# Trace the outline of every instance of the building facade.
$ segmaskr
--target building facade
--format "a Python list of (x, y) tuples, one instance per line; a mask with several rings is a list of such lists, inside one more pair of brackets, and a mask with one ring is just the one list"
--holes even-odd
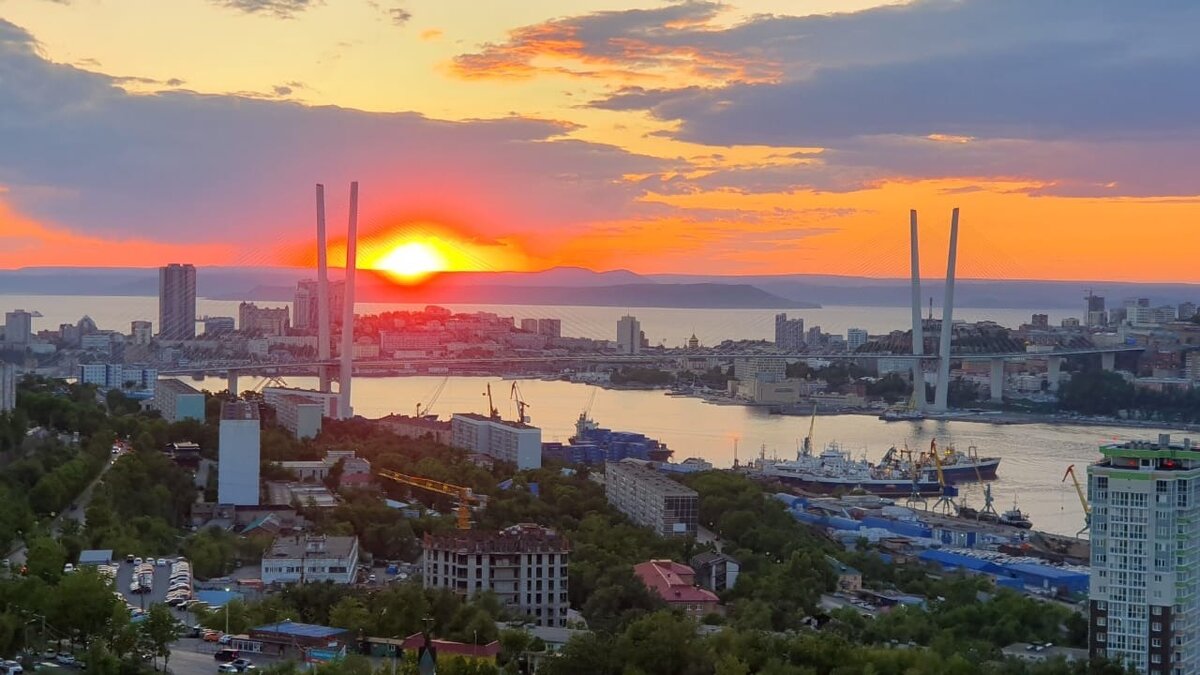
[(617, 324), (617, 336), (616, 341), (618, 353), (634, 355), (640, 353), (641, 349), (641, 333), (640, 322), (633, 316), (626, 315), (620, 318)]
[(168, 340), (189, 340), (195, 338), (196, 300), (196, 271), (194, 265), (173, 263), (159, 269), (159, 337)]
[(452, 445), (452, 430), (450, 422), (424, 417), (420, 417), (392, 414), (378, 420), (379, 424), (391, 432), (403, 437), (415, 439), (424, 438), (429, 438), (444, 445)]
[(468, 530), (438, 535), (427, 534), (423, 542), (422, 571), (425, 588), (448, 588), (467, 598), (481, 592), (492, 592), (507, 608), (529, 615), (540, 626), (562, 627), (566, 625), (568, 607), (568, 565), (570, 550), (569, 542), (553, 530), (532, 524), (520, 524), (495, 532)]
[(634, 573), (652, 593), (665, 602), (670, 608), (681, 611), (690, 618), (699, 621), (709, 614), (720, 612), (721, 609), (718, 596), (710, 590), (698, 587), (695, 582), (695, 573), (691, 567), (669, 560), (651, 560), (634, 566)]
[(694, 536), (697, 531), (698, 505), (698, 494), (693, 490), (663, 475), (639, 460), (626, 459), (619, 462), (606, 462), (605, 467), (605, 491), (608, 502), (636, 523), (650, 528), (662, 536)]
[(241, 302), (239, 306), (239, 329), (242, 333), (265, 336), (282, 336), (287, 334), (290, 327), (289, 309), (285, 306), (277, 308), (259, 307), (255, 303)]
[(5, 412), (13, 410), (16, 404), (16, 385), (18, 377), (17, 370), (13, 364), (4, 363), (0, 363), (0, 412)]
[(804, 318), (788, 319), (786, 313), (775, 314), (775, 347), (780, 351), (790, 352), (801, 351), (805, 345), (805, 331)]
[(561, 337), (561, 319), (554, 319), (544, 318), (537, 320), (537, 334), (548, 337), (556, 338)]
[(22, 309), (6, 312), (4, 342), (13, 345), (25, 345), (31, 342), (32, 336), (32, 313)]
[(218, 441), (218, 503), (242, 506), (259, 504), (260, 442), (260, 416), (257, 404), (244, 401), (226, 401), (222, 407)]
[(869, 338), (868, 330), (859, 328), (848, 328), (846, 338), (846, 347), (848, 351), (854, 351), (866, 344)]
[(315, 438), (321, 430), (325, 409), (323, 403), (293, 394), (286, 394), (275, 397), (273, 405), (278, 424), (286, 429), (297, 439)]
[(1091, 581), (1089, 595), (1089, 647), (1091, 654), (1120, 660), (1149, 675), (1185, 675), (1200, 671), (1200, 634), (1196, 627), (1200, 614), (1200, 579), (1196, 571), (1200, 558), (1200, 453), (1188, 440), (1174, 445), (1165, 433), (1156, 442), (1131, 442), (1101, 447), (1102, 459), (1088, 467), (1088, 493), (1091, 506)]
[(455, 413), (451, 420), (451, 445), (460, 448), (516, 464), (519, 470), (541, 468), (541, 429), (526, 424), (470, 413)]
[(131, 322), (130, 342), (134, 345), (150, 345), (153, 334), (151, 321), (135, 320)]
[[(319, 283), (315, 280), (307, 279), (298, 282), (294, 297), (293, 308), (293, 324), (296, 328), (313, 331), (317, 329), (319, 323), (318, 319)], [(344, 308), (345, 286), (345, 281), (328, 281), (329, 301), (329, 318), (331, 323), (340, 323)]]
[(94, 364), (79, 364), (77, 373), (78, 381), (82, 384), (91, 384), (103, 389), (120, 389), (135, 392), (145, 392), (152, 395), (156, 392), (157, 380), (157, 369), (135, 364), (92, 363)]
[(203, 318), (204, 334), (207, 336), (217, 336), (231, 333), (236, 330), (236, 322), (234, 317), (212, 316), (207, 316)]
[(264, 554), (261, 563), (261, 577), (264, 584), (288, 583), (331, 582), (339, 584), (350, 584), (354, 582), (358, 564), (359, 546), (356, 536), (293, 535), (278, 537)]
[(164, 378), (158, 382), (150, 405), (152, 409), (159, 411), (165, 421), (174, 422), (190, 419), (202, 422), (205, 420), (205, 401), (204, 394), (183, 382), (172, 378)]

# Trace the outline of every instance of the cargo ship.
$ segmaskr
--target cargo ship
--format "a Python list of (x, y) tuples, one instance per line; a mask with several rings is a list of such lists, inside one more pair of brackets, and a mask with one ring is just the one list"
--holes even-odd
[(945, 481), (950, 484), (991, 480), (996, 480), (1000, 457), (980, 457), (975, 446), (970, 446), (965, 454), (951, 446), (939, 450), (936, 440), (932, 440), (929, 451), (919, 453), (914, 457), (912, 452), (907, 449), (899, 450), (893, 447), (888, 450), (881, 461), (879, 466), (888, 468), (903, 475), (911, 475), (916, 472), (936, 470), (939, 463)]
[(824, 494), (863, 492), (884, 497), (901, 497), (913, 495), (934, 496), (943, 492), (933, 472), (921, 471), (914, 475), (901, 473), (889, 467), (875, 466), (864, 460), (854, 460), (835, 443), (830, 443), (823, 452), (816, 456), (801, 454), (794, 460), (768, 460), (761, 458), (755, 462), (752, 472), (762, 477), (813, 493)]

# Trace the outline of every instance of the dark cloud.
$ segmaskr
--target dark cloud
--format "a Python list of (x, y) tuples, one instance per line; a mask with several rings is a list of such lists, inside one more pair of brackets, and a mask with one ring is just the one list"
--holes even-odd
[(189, 241), (237, 238), (251, 248), (306, 237), (311, 216), (311, 184), (321, 181), (334, 186), (360, 179), (364, 193), (364, 221), (407, 214), (449, 219), (477, 232), (535, 233), (638, 212), (643, 189), (621, 177), (668, 170), (665, 162), (604, 145), (561, 138), (572, 126), (563, 122), (515, 117), (493, 120), (437, 121), (412, 113), (371, 113), (329, 106), (311, 107), (292, 102), (172, 90), (153, 94), (129, 95), (111, 78), (42, 59), (28, 33), (0, 19), (0, 183), (9, 188), (4, 198), (31, 216), (95, 234)]
[(397, 26), (405, 26), (412, 17), (412, 13), (409, 11), (401, 7), (393, 7), (388, 10), (388, 14), (393, 24)]
[(316, 4), (316, 0), (209, 0), (215, 4), (225, 7), (235, 9), (250, 14), (269, 14), (281, 18), (290, 18), (296, 14), (304, 11)]

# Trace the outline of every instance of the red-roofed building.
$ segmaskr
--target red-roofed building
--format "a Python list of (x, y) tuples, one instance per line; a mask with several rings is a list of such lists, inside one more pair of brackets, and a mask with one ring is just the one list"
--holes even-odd
[[(494, 663), (500, 651), (500, 643), (495, 641), (482, 645), (470, 644), (438, 639), (431, 639), (430, 643), (439, 658), (446, 658), (452, 656), (456, 656), (469, 660), (479, 660)], [(416, 633), (404, 639), (400, 646), (402, 650), (417, 653), (425, 644), (425, 636), (421, 633)]]
[(661, 598), (673, 609), (681, 609), (690, 617), (699, 619), (710, 613), (721, 611), (718, 597), (714, 592), (695, 586), (695, 571), (689, 566), (669, 560), (651, 560), (634, 566), (634, 572), (650, 590)]

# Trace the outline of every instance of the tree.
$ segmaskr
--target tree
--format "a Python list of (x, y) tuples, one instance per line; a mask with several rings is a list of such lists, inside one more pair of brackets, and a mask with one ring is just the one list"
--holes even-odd
[(344, 597), (329, 610), (329, 623), (333, 626), (349, 630), (355, 638), (365, 635), (366, 631), (372, 620), (371, 614), (360, 600), (354, 597)]
[(105, 579), (91, 569), (83, 569), (69, 575), (64, 575), (58, 585), (53, 589), (47, 613), (48, 621), (60, 630), (68, 632), (77, 632), (80, 640), (86, 642), (89, 637), (103, 634), (112, 616), (112, 607), (115, 602), (111, 587)]
[(172, 614), (169, 608), (165, 604), (157, 603), (150, 607), (146, 618), (141, 624), (141, 631), (153, 647), (155, 656), (162, 656), (165, 670), (169, 662), (170, 652), (169, 645), (179, 639), (182, 635), (182, 627)]
[(29, 544), (27, 552), (27, 563), (29, 575), (35, 576), (52, 583), (58, 580), (62, 575), (62, 571), (67, 561), (67, 553), (65, 549), (60, 543), (49, 537), (39, 537)]

